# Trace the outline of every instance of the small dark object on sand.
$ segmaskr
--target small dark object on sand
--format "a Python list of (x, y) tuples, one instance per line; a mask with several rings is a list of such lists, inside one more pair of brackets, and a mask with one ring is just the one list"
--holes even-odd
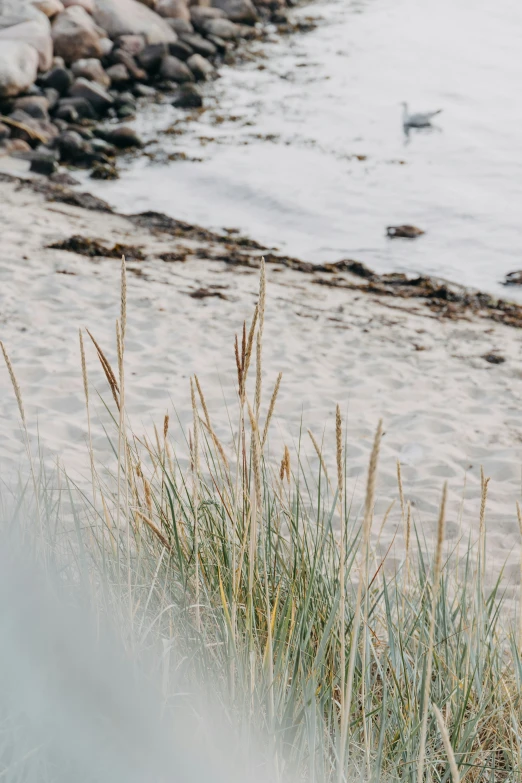
[(487, 362), (491, 364), (501, 364), (506, 361), (505, 357), (496, 353), (492, 352), (484, 355), (481, 357)]
[(406, 238), (413, 239), (425, 233), (422, 229), (412, 225), (404, 224), (406, 225), (394, 226), (388, 226), (386, 230), (387, 232), (387, 236), (391, 238)]
[(202, 299), (210, 297), (216, 297), (224, 300), (228, 300), (228, 297), (224, 294), (217, 290), (211, 290), (207, 288), (200, 288), (188, 294), (193, 298), (198, 299)]
[(506, 274), (505, 279), (503, 284), (507, 286), (512, 285), (522, 285), (522, 270), (519, 270)]

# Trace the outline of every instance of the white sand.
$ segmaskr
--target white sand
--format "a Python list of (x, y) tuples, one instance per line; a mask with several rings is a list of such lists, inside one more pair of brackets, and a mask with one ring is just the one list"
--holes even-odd
[[(487, 516), (489, 535), (488, 550), (498, 565), (509, 559), (508, 577), (518, 581), (519, 535), (514, 503), (520, 496), (522, 444), (522, 371), (520, 331), (477, 318), (454, 321), (436, 319), (420, 300), (381, 300), (373, 296), (314, 285), (310, 276), (269, 267), (264, 350), (265, 410), (278, 370), (284, 373), (273, 430), (271, 458), (275, 464), (280, 459), (283, 442), (297, 446), (302, 420), (304, 453), (314, 456), (305, 430), (309, 426), (320, 440), (324, 430), (328, 463), (332, 463), (335, 404), (339, 402), (346, 415), (350, 491), (359, 505), (373, 433), (381, 416), (385, 427), (379, 474), (376, 528), (390, 499), (396, 497), (395, 461), (402, 460), (406, 495), (414, 503), (416, 520), (431, 537), (443, 481), (449, 482), (448, 540), (457, 542), (458, 510), (466, 478), (463, 530), (477, 532), (481, 464), (491, 480)], [(86, 425), (78, 347), (78, 328), (88, 325), (113, 362), (115, 322), (119, 314), (119, 261), (112, 259), (91, 259), (45, 248), (48, 243), (79, 234), (104, 241), (141, 244), (149, 255), (191, 243), (166, 236), (156, 239), (121, 217), (48, 202), (40, 195), (12, 184), (0, 184), (0, 336), (10, 353), (21, 386), (31, 435), (50, 453), (58, 455), (73, 475), (87, 475)], [(176, 414), (184, 425), (190, 421), (189, 376), (197, 372), (205, 391), (214, 425), (227, 447), (232, 438), (224, 398), (235, 422), (235, 365), (232, 338), (252, 312), (258, 284), (256, 272), (194, 257), (186, 263), (166, 263), (154, 258), (132, 264), (128, 282), (127, 405), (135, 432), (151, 431), (153, 422), (161, 426), (165, 411), (170, 410), (174, 440), (182, 439)], [(0, 366), (0, 465), (3, 481), (11, 481), (25, 457), (15, 400), (6, 370)], [(92, 345), (88, 345), (89, 372), (93, 387), (110, 400)], [(221, 286), (228, 299), (193, 299), (187, 294), (200, 286)], [(109, 455), (100, 423), (94, 421), (95, 447), (103, 460)], [(385, 544), (392, 540), (400, 517), (397, 503), (382, 537)], [(489, 365), (480, 356), (497, 348), (507, 359), (503, 365)], [(102, 408), (93, 390), (94, 405)]]

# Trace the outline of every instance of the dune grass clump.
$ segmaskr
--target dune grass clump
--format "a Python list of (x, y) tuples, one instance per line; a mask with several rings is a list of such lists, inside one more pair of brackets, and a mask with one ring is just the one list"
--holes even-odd
[[(488, 482), (484, 478), (478, 552), (471, 542), (458, 561), (444, 540), (446, 488), (442, 488), (436, 542), (431, 550), (415, 526), (398, 470), (399, 493), (406, 545), (403, 563), (391, 573), (375, 544), (374, 531), (384, 523), (374, 514), (381, 432), (379, 423), (368, 462), (366, 498), (361, 519), (353, 513), (346, 487), (345, 435), (340, 408), (336, 413), (336, 442), (325, 448), (310, 434), (315, 473), (302, 452), (293, 455), (286, 446), (277, 461), (268, 456), (267, 443), (282, 376), (263, 405), (263, 335), (267, 285), (262, 267), (259, 299), (250, 324), (245, 324), (235, 344), (238, 409), (230, 445), (218, 440), (198, 377), (190, 381), (193, 421), (183, 448), (173, 450), (168, 416), (151, 439), (133, 436), (125, 410), (126, 287), (123, 263), (121, 312), (117, 327), (117, 371), (113, 370), (102, 348), (92, 339), (112, 393), (116, 468), (111, 479), (96, 467), (90, 436), (89, 384), (83, 336), (81, 346), (92, 482), (91, 491), (73, 502), (79, 569), (86, 569), (98, 595), (107, 595), (116, 585), (122, 600), (123, 634), (133, 656), (175, 637), (182, 654), (185, 683), (208, 683), (245, 756), (254, 737), (263, 739), (261, 759), (252, 760), (268, 780), (344, 781), (369, 780), (508, 782), (519, 780), (522, 768), (522, 641), (503, 603), (500, 574), (494, 590), (487, 592), (484, 577), (487, 559), (485, 509)], [(327, 472), (326, 449), (336, 456), (336, 477)], [(7, 362), (20, 406), (21, 396), (13, 369)]]

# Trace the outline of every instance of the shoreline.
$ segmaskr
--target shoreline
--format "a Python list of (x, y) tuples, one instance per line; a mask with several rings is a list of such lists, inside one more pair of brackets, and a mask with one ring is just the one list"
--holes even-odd
[(108, 213), (128, 220), (138, 227), (176, 237), (206, 242), (217, 246), (206, 256), (202, 247), (198, 247), (199, 257), (221, 262), (232, 267), (258, 268), (262, 255), (267, 265), (273, 265), (311, 276), (314, 284), (349, 291), (357, 291), (385, 298), (422, 301), (435, 316), (452, 320), (464, 319), (472, 315), (515, 328), (522, 328), (522, 305), (503, 298), (435, 276), (406, 274), (397, 272), (379, 274), (358, 260), (344, 259), (330, 263), (313, 263), (280, 253), (277, 249), (268, 247), (249, 237), (241, 236), (238, 232), (224, 229), (221, 233), (154, 211), (135, 214), (118, 213), (104, 200), (85, 191), (79, 191), (63, 184), (61, 176), (38, 179), (23, 177), (0, 171), (0, 183), (9, 183), (41, 193), (47, 201), (67, 204), (88, 210)]

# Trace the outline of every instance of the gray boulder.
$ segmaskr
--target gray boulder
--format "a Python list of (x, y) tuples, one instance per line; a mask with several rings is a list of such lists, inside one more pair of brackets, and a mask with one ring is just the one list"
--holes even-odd
[(176, 39), (176, 34), (163, 18), (146, 6), (134, 0), (95, 0), (94, 17), (95, 21), (106, 30), (109, 36), (113, 38), (124, 35), (143, 35), (148, 43), (167, 43)]
[(251, 0), (212, 0), (212, 6), (223, 10), (228, 18), (232, 21), (243, 24), (255, 24), (258, 18), (258, 15), (255, 7)]
[(49, 121), (49, 100), (44, 96), (31, 95), (18, 98), (14, 101), (13, 108), (15, 110), (20, 109), (35, 119)]
[(111, 83), (111, 80), (98, 59), (92, 58), (88, 58), (84, 59), (81, 59), (74, 62), (71, 69), (73, 74), (76, 78), (83, 77), (99, 84), (106, 89), (110, 87)]
[(8, 41), (22, 41), (32, 46), (38, 54), (38, 66), (41, 71), (47, 70), (52, 66), (53, 48), (50, 22), (46, 16), (35, 8), (27, 8), (22, 2), (18, 8), (16, 14), (10, 13), (2, 13), (2, 7), (0, 3), (0, 53)]
[(56, 18), (52, 26), (52, 37), (54, 45), (55, 54), (62, 57), (67, 64), (86, 58), (101, 58), (103, 54), (103, 47), (100, 41), (100, 32), (90, 15), (81, 6), (71, 6)]
[(89, 102), (95, 111), (101, 114), (105, 113), (112, 106), (114, 102), (111, 96), (107, 93), (105, 89), (98, 84), (80, 76), (74, 83), (69, 92), (70, 96), (76, 98), (84, 98)]
[(201, 55), (196, 53), (189, 57), (187, 61), (187, 64), (197, 80), (207, 80), (213, 78), (215, 74), (215, 69), (211, 63)]
[(183, 62), (177, 58), (171, 55), (167, 55), (163, 59), (161, 64), (159, 73), (162, 78), (169, 81), (174, 81), (180, 84), (183, 83), (194, 81), (194, 75), (189, 67)]
[(38, 53), (31, 45), (19, 40), (7, 40), (0, 43), (0, 97), (10, 97), (18, 95), (26, 91), (36, 81), (38, 68)]
[(237, 24), (225, 18), (207, 18), (202, 25), (204, 30), (207, 35), (212, 35), (225, 40), (232, 40), (240, 38), (242, 33), (242, 28)]
[(167, 18), (180, 18), (189, 21), (190, 19), (190, 14), (187, 0), (158, 0), (155, 9), (160, 16)]

